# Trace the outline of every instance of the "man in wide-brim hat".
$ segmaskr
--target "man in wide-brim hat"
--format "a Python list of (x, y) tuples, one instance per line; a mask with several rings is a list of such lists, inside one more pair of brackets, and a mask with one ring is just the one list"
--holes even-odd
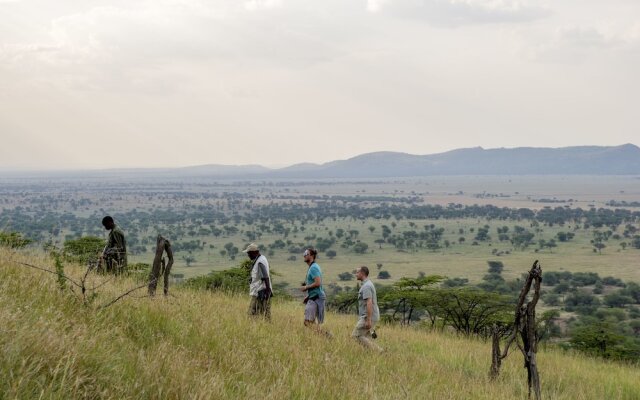
[(249, 291), (251, 298), (248, 314), (252, 316), (262, 316), (269, 321), (271, 317), (270, 308), (270, 300), (272, 296), (272, 288), (270, 279), (269, 266), (268, 260), (265, 256), (260, 254), (259, 246), (251, 242), (244, 251), (252, 261), (249, 286)]

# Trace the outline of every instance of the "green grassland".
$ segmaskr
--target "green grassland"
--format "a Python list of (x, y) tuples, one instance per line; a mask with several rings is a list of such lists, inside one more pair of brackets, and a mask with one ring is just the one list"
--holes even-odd
[[(251, 320), (245, 313), (248, 299), (244, 296), (205, 292), (176, 288), (170, 297), (147, 298), (136, 292), (110, 307), (100, 310), (95, 309), (138, 283), (126, 277), (108, 282), (90, 307), (85, 307), (67, 290), (60, 292), (54, 276), (16, 265), (17, 260), (53, 269), (53, 262), (43, 254), (0, 250), (0, 398), (93, 399), (225, 399), (252, 398), (285, 399), (523, 399), (527, 397), (526, 372), (522, 367), (522, 356), (516, 351), (504, 362), (501, 376), (494, 382), (488, 380), (491, 344), (442, 332), (394, 326), (380, 326), (378, 343), (386, 349), (382, 355), (368, 353), (349, 337), (355, 317), (329, 313), (325, 326), (335, 334), (332, 340), (311, 332), (302, 325), (302, 307), (298, 302), (276, 301), (273, 305), (273, 322)], [(640, 399), (640, 369), (634, 366), (608, 362), (550, 348), (541, 348), (538, 355), (544, 399)], [(66, 273), (78, 279), (84, 271), (80, 266), (66, 266)], [(104, 278), (96, 277), (90, 284), (99, 284)]]
[[(413, 277), (421, 273), (467, 278), (472, 282), (478, 282), (486, 272), (488, 260), (500, 260), (505, 264), (504, 276), (509, 279), (519, 277), (528, 270), (535, 259), (540, 260), (545, 271), (595, 272), (602, 276), (612, 276), (626, 280), (640, 281), (640, 250), (628, 247), (624, 250), (619, 246), (625, 239), (609, 239), (601, 253), (594, 253), (590, 241), (593, 237), (593, 229), (575, 231), (575, 238), (568, 242), (558, 243), (558, 247), (536, 251), (538, 239), (551, 240), (560, 232), (574, 231), (570, 226), (540, 226), (534, 244), (523, 250), (515, 249), (509, 241), (499, 242), (496, 232), (497, 227), (520, 225), (530, 229), (528, 220), (519, 223), (471, 219), (465, 220), (400, 220), (392, 231), (399, 232), (412, 229), (421, 230), (424, 225), (432, 224), (445, 229), (443, 240), (449, 240), (450, 246), (433, 251), (423, 248), (415, 250), (399, 250), (388, 244), (376, 245), (375, 240), (380, 238), (381, 226), (390, 222), (370, 219), (356, 222), (348, 220), (329, 221), (318, 225), (308, 224), (304, 233), (290, 235), (290, 241), (305, 243), (304, 237), (315, 234), (319, 237), (329, 237), (329, 231), (335, 232), (339, 228), (346, 230), (355, 229), (359, 231), (358, 240), (370, 245), (366, 253), (359, 254), (350, 249), (341, 248), (339, 242), (330, 248), (338, 253), (333, 260), (321, 254), (318, 261), (325, 273), (325, 282), (343, 284), (338, 279), (338, 273), (354, 270), (357, 266), (366, 265), (377, 271), (377, 264), (383, 264), (382, 269), (391, 273), (390, 283), (404, 276)], [(179, 252), (176, 256), (177, 262), (174, 272), (190, 277), (235, 266), (244, 255), (240, 253), (235, 261), (219, 254), (225, 243), (232, 242), (239, 248), (248, 244), (248, 239), (240, 234), (229, 237), (201, 237), (195, 239), (206, 242), (205, 249), (193, 252), (196, 261), (187, 268)], [(274, 279), (296, 286), (303, 277), (307, 268), (300, 254), (291, 254), (285, 249), (277, 249), (269, 259), (272, 266), (281, 275)], [(473, 245), (475, 235), (474, 230), (489, 224), (491, 240)], [(279, 235), (264, 235), (258, 242), (267, 245), (283, 237)], [(135, 261), (146, 262), (152, 258), (152, 253), (132, 257)], [(458, 241), (458, 237), (466, 237), (462, 245)], [(252, 229), (248, 226), (239, 226), (239, 230)], [(495, 249), (503, 254), (499, 256), (492, 253)], [(292, 255), (297, 256), (295, 261), (287, 260)], [(409, 222), (415, 222), (416, 228), (409, 227)], [(369, 230), (369, 226), (376, 227), (372, 234)], [(465, 234), (459, 234), (459, 229), (464, 229)]]
[[(173, 272), (188, 278), (236, 266), (244, 254), (238, 254), (235, 260), (219, 253), (228, 242), (241, 249), (253, 240), (245, 233), (259, 230), (254, 226), (232, 220), (226, 224), (237, 229), (237, 233), (219, 235), (188, 233), (200, 229), (200, 224), (187, 220), (181, 221), (180, 233), (157, 220), (147, 221), (146, 226), (118, 216), (133, 209), (145, 213), (153, 210), (196, 211), (198, 207), (212, 206), (226, 215), (247, 212), (259, 205), (271, 203), (315, 205), (304, 196), (383, 196), (387, 198), (418, 198), (421, 204), (495, 205), (499, 207), (540, 209), (546, 207), (613, 208), (606, 204), (611, 200), (632, 202), (640, 200), (640, 179), (636, 176), (452, 176), (448, 177), (342, 180), (248, 182), (220, 181), (204, 178), (177, 181), (146, 179), (130, 180), (114, 178), (97, 181), (68, 179), (58, 182), (0, 179), (0, 212), (22, 207), (22, 214), (8, 216), (0, 226), (0, 230), (26, 232), (18, 228), (21, 215), (47, 214), (58, 232), (45, 231), (41, 238), (61, 247), (67, 238), (85, 235), (107, 235), (100, 225), (100, 218), (107, 213), (113, 215), (129, 237), (135, 232), (139, 240), (144, 242), (144, 251), (131, 252), (130, 261), (151, 263), (156, 234), (162, 233), (176, 245), (194, 240), (203, 245), (191, 251), (176, 251), (176, 261)], [(359, 231), (355, 240), (368, 244), (368, 249), (363, 255), (341, 247), (340, 240), (330, 248), (338, 253), (333, 260), (321, 253), (319, 261), (326, 275), (326, 283), (346, 284), (338, 281), (338, 274), (353, 270), (361, 264), (375, 269), (378, 263), (391, 274), (390, 283), (404, 276), (416, 276), (419, 272), (465, 278), (477, 283), (485, 273), (487, 260), (501, 260), (505, 265), (504, 278), (518, 277), (538, 258), (545, 271), (597, 272), (601, 276), (612, 276), (626, 280), (640, 281), (640, 250), (620, 245), (628, 239), (609, 239), (601, 253), (594, 253), (591, 242), (594, 228), (574, 230), (576, 226), (538, 226), (533, 244), (524, 250), (516, 249), (507, 241), (498, 241), (497, 227), (520, 225), (534, 232), (530, 219), (516, 222), (478, 219), (432, 220), (426, 219), (412, 220), (339, 218), (289, 222), (287, 228), (306, 228), (286, 236), (266, 232), (254, 241), (267, 246), (278, 240), (288, 240), (297, 245), (312, 245), (316, 241), (304, 239), (310, 235), (325, 238), (339, 229)], [(377, 245), (374, 240), (381, 238), (381, 225), (397, 224), (392, 233), (398, 234), (411, 229), (418, 231), (431, 224), (445, 229), (443, 240), (449, 240), (450, 246), (431, 251), (426, 249), (399, 250), (388, 244)], [(280, 275), (274, 279), (297, 287), (304, 274), (305, 266), (300, 255), (291, 253), (285, 247), (267, 255), (273, 267)], [(575, 238), (552, 249), (536, 251), (538, 239), (551, 240), (560, 231), (575, 233)], [(69, 217), (90, 219), (89, 227), (74, 231), (69, 230)], [(473, 245), (476, 230), (488, 224), (491, 240)], [(377, 206), (376, 201), (361, 203), (362, 207)], [(196, 259), (187, 267), (186, 256)], [(461, 236), (465, 238), (464, 244), (457, 242)]]

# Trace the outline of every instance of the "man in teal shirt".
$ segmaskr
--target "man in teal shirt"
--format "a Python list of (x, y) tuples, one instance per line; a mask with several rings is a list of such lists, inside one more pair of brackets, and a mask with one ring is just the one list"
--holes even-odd
[(322, 284), (322, 272), (319, 265), (316, 263), (317, 251), (312, 248), (307, 248), (303, 254), (304, 260), (308, 267), (307, 273), (304, 285), (299, 289), (303, 292), (306, 292), (307, 294), (304, 300), (305, 306), (305, 319), (304, 324), (309, 327), (316, 325), (318, 331), (323, 331), (318, 326), (324, 322), (326, 296)]

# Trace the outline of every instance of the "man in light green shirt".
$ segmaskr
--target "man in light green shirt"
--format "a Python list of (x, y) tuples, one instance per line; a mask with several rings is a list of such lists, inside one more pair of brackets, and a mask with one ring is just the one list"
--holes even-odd
[(359, 318), (351, 335), (356, 339), (364, 346), (368, 348), (380, 352), (384, 351), (381, 347), (374, 343), (372, 333), (380, 317), (377, 301), (377, 295), (375, 287), (368, 277), (369, 273), (369, 269), (365, 266), (361, 266), (356, 271), (356, 278), (362, 282), (358, 295), (358, 304)]

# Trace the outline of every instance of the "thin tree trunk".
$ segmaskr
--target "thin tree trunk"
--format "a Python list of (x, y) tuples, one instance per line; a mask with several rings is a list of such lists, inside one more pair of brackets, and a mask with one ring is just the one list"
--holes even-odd
[[(498, 327), (494, 326), (492, 334), (492, 362), (490, 372), (491, 379), (496, 379), (499, 375), (502, 359), (506, 358), (510, 346), (515, 341), (522, 352), (525, 360), (525, 367), (527, 370), (529, 394), (529, 399), (533, 390), (536, 400), (540, 400), (541, 396), (540, 379), (537, 364), (536, 354), (537, 350), (536, 317), (535, 308), (540, 296), (540, 290), (542, 278), (542, 271), (537, 259), (533, 265), (525, 282), (521, 291), (515, 311), (513, 329), (512, 333), (507, 341), (505, 348), (502, 354), (500, 352), (500, 337), (502, 336), (498, 330)], [(525, 305), (525, 301), (530, 291), (533, 284), (534, 293), (531, 300)], [(522, 346), (518, 344), (517, 335), (522, 339)]]
[(498, 327), (494, 325), (492, 328), (492, 362), (489, 376), (491, 380), (495, 380), (499, 375), (501, 366), (502, 356), (501, 358), (500, 341), (501, 333)]
[[(168, 295), (168, 275), (173, 262), (173, 255), (169, 241), (160, 235), (158, 234), (156, 250), (151, 272), (149, 277), (148, 292), (150, 296), (155, 296), (156, 287), (161, 275), (164, 275), (164, 293)], [(163, 255), (166, 250), (169, 260), (165, 268)]]

